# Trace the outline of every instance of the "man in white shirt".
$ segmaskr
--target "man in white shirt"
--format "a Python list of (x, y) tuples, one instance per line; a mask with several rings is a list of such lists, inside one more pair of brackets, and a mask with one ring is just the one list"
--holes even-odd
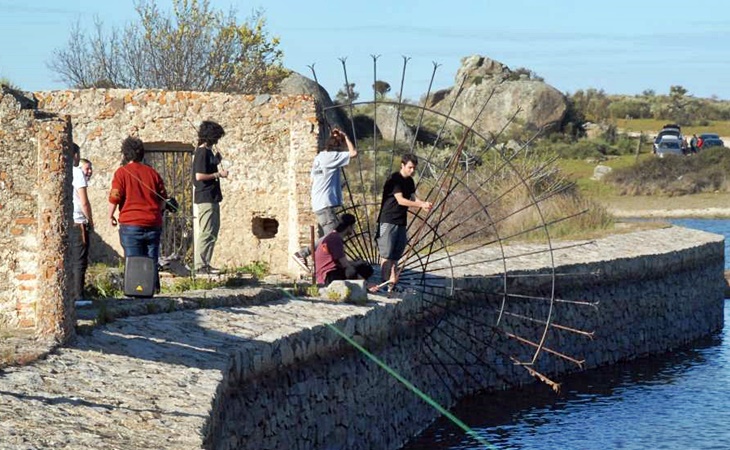
[(85, 276), (88, 265), (88, 259), (90, 236), (90, 232), (93, 227), (92, 209), (87, 194), (88, 179), (92, 174), (93, 169), (90, 161), (80, 159), (80, 149), (78, 145), (73, 143), (73, 155), (74, 167), (72, 168), (73, 178), (73, 225), (69, 233), (72, 253), (73, 287), (74, 300), (82, 300), (85, 281)]

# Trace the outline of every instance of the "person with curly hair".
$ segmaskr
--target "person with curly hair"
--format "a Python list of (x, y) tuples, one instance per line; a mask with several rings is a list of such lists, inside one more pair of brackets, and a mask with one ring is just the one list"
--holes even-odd
[[(119, 226), (119, 234), (125, 257), (145, 256), (153, 259), (157, 268), (163, 220), (163, 211), (166, 204), (167, 194), (162, 177), (155, 169), (143, 162), (145, 151), (143, 142), (135, 137), (127, 137), (122, 144), (121, 151), (123, 156), (122, 165), (114, 173), (109, 198), (109, 220), (113, 227)], [(156, 274), (156, 286), (159, 290), (159, 275)], [(119, 218), (114, 217), (118, 207)]]
[(198, 130), (198, 146), (195, 151), (193, 161), (194, 211), (195, 221), (195, 251), (194, 268), (197, 273), (208, 274), (217, 274), (221, 271), (211, 266), (211, 262), (220, 227), (220, 210), (219, 205), (223, 198), (219, 179), (228, 177), (228, 170), (218, 167), (221, 161), (221, 156), (219, 152), (214, 154), (212, 148), (225, 135), (225, 131), (220, 124), (212, 121), (203, 121)]

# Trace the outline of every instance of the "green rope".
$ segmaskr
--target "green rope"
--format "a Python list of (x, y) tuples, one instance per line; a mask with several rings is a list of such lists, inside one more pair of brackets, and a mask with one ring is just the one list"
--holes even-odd
[[(414, 393), (424, 401), (450, 420), (487, 449), (498, 449), (483, 438), (463, 422), (451, 413), (432, 398), (412, 384), (384, 362), (363, 347), (331, 323), (327, 323), (326, 325), (364, 355), (375, 363)], [(291, 298), (295, 298), (289, 291), (282, 291)]]

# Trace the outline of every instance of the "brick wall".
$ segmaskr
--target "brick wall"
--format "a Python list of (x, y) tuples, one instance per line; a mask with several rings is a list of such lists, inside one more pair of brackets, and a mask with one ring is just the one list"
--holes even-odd
[[(234, 267), (257, 261), (267, 262), (274, 273), (295, 274), (297, 269), (288, 256), (309, 239), (309, 225), (315, 222), (309, 203), (311, 162), (316, 154), (320, 124), (313, 99), (307, 96), (232, 95), (217, 93), (179, 92), (143, 90), (92, 90), (40, 92), (35, 94), (40, 109), (69, 115), (73, 124), (75, 141), (81, 146), (81, 155), (94, 163), (94, 174), (88, 191), (96, 222), (96, 232), (101, 240), (92, 249), (91, 260), (116, 261), (122, 254), (117, 232), (107, 221), (107, 198), (114, 170), (119, 167), (121, 142), (127, 136), (134, 135), (146, 142), (180, 143), (194, 146), (197, 142), (197, 125), (204, 120), (214, 120), (224, 127), (226, 134), (216, 148), (232, 163), (229, 179), (222, 180), (221, 227), (212, 265)], [(279, 223), (275, 237), (263, 238), (254, 234), (255, 225), (265, 219)]]
[(70, 124), (67, 120), (26, 108), (28, 99), (4, 89), (0, 94), (0, 222), (4, 224), (0, 231), (0, 329), (35, 328), (43, 336), (63, 340), (72, 333), (73, 319), (66, 314), (64, 304), (67, 300), (65, 267), (67, 227), (71, 211), (70, 167), (69, 162)]

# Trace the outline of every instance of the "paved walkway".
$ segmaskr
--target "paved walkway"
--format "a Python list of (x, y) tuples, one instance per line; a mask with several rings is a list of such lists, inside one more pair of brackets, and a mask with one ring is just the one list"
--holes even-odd
[[(0, 372), (0, 449), (198, 449), (202, 443), (202, 432), (210, 413), (211, 404), (231, 361), (230, 355), (243, 347), (261, 348), (283, 336), (350, 316), (363, 314), (373, 308), (399, 301), (372, 295), (367, 306), (359, 306), (315, 300), (288, 299), (277, 288), (224, 289), (187, 293), (183, 296), (160, 297), (149, 300), (125, 300), (111, 304), (108, 313), (117, 317), (106, 325), (84, 329), (72, 344), (54, 351), (44, 359), (23, 367), (6, 368)], [(651, 231), (613, 236), (592, 244), (554, 250), (555, 265), (666, 253), (703, 242), (718, 242), (721, 237), (691, 230), (675, 229)], [(512, 246), (505, 249), (487, 249), (459, 255), (460, 264), (447, 271), (458, 277), (497, 272), (546, 267), (552, 258), (544, 253), (532, 253), (529, 246)], [(88, 320), (99, 312), (89, 310), (80, 312), (81, 321)]]
[[(215, 290), (204, 293), (210, 304), (248, 301), (251, 305), (186, 311), (122, 318), (79, 336), (73, 344), (57, 350), (42, 360), (28, 366), (9, 368), (0, 373), (0, 449), (198, 449), (202, 443), (201, 431), (209, 415), (211, 403), (229, 363), (229, 352), (244, 346), (255, 346), (274, 341), (284, 335), (360, 313), (392, 300), (376, 297), (366, 306), (288, 299), (275, 290), (250, 288), (239, 290)], [(172, 298), (157, 298), (162, 302), (170, 302)]]

